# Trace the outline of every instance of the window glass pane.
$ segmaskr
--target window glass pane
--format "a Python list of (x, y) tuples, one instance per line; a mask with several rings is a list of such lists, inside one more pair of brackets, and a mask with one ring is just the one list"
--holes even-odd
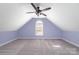
[(36, 21), (35, 27), (35, 31), (37, 36), (43, 36), (43, 22), (41, 20), (37, 20), (39, 21)]

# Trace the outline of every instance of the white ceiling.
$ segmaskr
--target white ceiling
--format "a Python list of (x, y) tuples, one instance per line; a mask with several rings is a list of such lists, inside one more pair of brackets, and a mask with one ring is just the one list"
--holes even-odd
[[(61, 29), (65, 31), (79, 31), (79, 4), (75, 3), (77, 4), (69, 3), (71, 4), (64, 3), (62, 4), (58, 3), (54, 3), (50, 4), (52, 3), (46, 3), (48, 4), (44, 3), (43, 4), (39, 4), (41, 9), (51, 6), (53, 8), (50, 10), (43, 13), (47, 14), (47, 17), (45, 18), (47, 18), (57, 26)], [(3, 3), (5, 4), (1, 3), (0, 4), (0, 31), (13, 31), (17, 30), (21, 27), (32, 18), (37, 16), (34, 14), (26, 14), (26, 12), (30, 11), (34, 11), (33, 7), (28, 3), (29, 4), (25, 3), (15, 3), (17, 4), (11, 3)]]

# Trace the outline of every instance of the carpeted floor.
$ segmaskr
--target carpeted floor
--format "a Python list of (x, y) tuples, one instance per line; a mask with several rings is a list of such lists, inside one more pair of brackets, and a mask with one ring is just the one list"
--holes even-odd
[(0, 48), (0, 55), (78, 55), (79, 53), (79, 48), (62, 40), (60, 39), (34, 39), (36, 40), (30, 39), (20, 39), (16, 40), (8, 44), (1, 47)]

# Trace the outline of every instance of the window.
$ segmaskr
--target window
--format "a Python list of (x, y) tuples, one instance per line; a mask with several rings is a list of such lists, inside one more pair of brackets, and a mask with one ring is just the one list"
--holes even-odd
[(35, 34), (38, 36), (43, 36), (43, 22), (41, 20), (37, 20), (39, 21), (36, 21), (35, 28)]

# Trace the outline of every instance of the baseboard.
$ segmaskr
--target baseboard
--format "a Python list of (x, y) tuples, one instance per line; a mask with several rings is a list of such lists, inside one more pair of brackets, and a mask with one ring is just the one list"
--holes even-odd
[(64, 38), (61, 39), (75, 46), (79, 47), (79, 44), (76, 43)]
[(59, 37), (18, 37), (18, 39), (62, 39)]
[(10, 40), (1, 44), (0, 43), (0, 47), (9, 43), (18, 39), (16, 38), (12, 40)]

